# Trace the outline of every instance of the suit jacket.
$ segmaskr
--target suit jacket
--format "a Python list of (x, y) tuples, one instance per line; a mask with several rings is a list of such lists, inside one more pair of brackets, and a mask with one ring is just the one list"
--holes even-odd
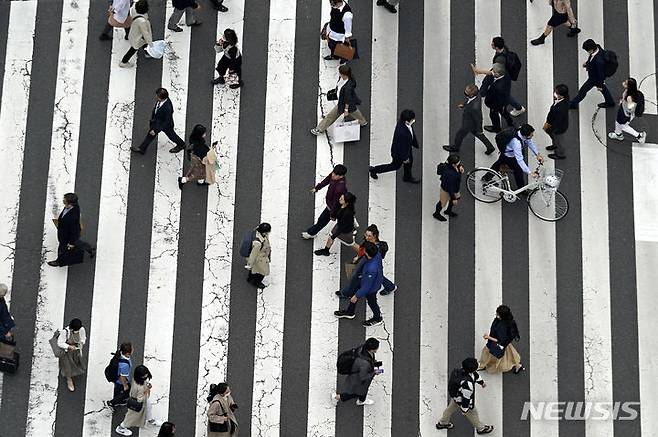
[(474, 132), (478, 133), (483, 131), (482, 126), (483, 120), (481, 108), (481, 97), (477, 94), (474, 99), (468, 104), (468, 99), (465, 101), (462, 114), (462, 128), (470, 132)]
[(72, 244), (80, 238), (80, 209), (78, 205), (74, 206), (63, 216), (64, 211), (63, 209), (58, 218), (59, 222), (58, 221), (57, 233), (59, 244)]
[(354, 79), (350, 79), (341, 87), (338, 98), (337, 109), (339, 115), (343, 113), (347, 104), (348, 112), (353, 112), (357, 109), (356, 106), (361, 104), (361, 99), (355, 94), (356, 82)]
[(395, 159), (403, 161), (411, 158), (412, 152), (412, 147), (419, 148), (419, 144), (416, 135), (411, 133), (405, 122), (398, 122), (395, 129), (391, 150), (391, 156)]
[(552, 105), (547, 116), (546, 122), (551, 125), (549, 132), (558, 135), (565, 133), (569, 125), (569, 100), (565, 99), (556, 104)]
[(485, 98), (485, 104), (492, 109), (500, 109), (504, 107), (509, 103), (511, 88), (511, 79), (509, 75), (505, 75), (496, 80), (495, 81), (493, 76), (486, 76), (482, 84), (480, 95)]
[(595, 86), (600, 87), (604, 86), (605, 76), (605, 69), (604, 50), (599, 46), (598, 53), (586, 62), (586, 67), (588, 74), (588, 78), (594, 82)]
[(150, 128), (157, 132), (162, 131), (166, 129), (170, 129), (174, 127), (173, 112), (173, 105), (170, 100), (171, 99), (166, 99), (161, 105), (156, 114), (156, 109), (157, 103), (154, 106), (152, 110), (150, 122)]

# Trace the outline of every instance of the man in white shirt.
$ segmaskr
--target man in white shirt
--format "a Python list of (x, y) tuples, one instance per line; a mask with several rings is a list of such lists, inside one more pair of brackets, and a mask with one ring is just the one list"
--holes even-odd
[(539, 154), (536, 146), (532, 139), (534, 132), (534, 128), (528, 124), (523, 124), (517, 132), (515, 136), (509, 141), (505, 150), (491, 168), (498, 172), (502, 164), (506, 164), (513, 172), (517, 190), (526, 185), (524, 175), (530, 173), (529, 169), (524, 159), (523, 150), (524, 147), (529, 148), (536, 157), (539, 162), (543, 162), (543, 157)]
[[(112, 11), (112, 16), (115, 21), (119, 23), (125, 23), (129, 18), (129, 12), (131, 4), (129, 0), (114, 0), (110, 2), (110, 11)], [(100, 40), (112, 40), (113, 27), (107, 22), (103, 31), (99, 37)], [(128, 38), (130, 26), (125, 27), (125, 38), (127, 41)]]
[(330, 0), (331, 8), (330, 21), (327, 27), (327, 41), (331, 54), (324, 57), (325, 60), (340, 59), (334, 55), (334, 51), (338, 43), (348, 43), (352, 35), (352, 25), (353, 15), (349, 4), (343, 0)]

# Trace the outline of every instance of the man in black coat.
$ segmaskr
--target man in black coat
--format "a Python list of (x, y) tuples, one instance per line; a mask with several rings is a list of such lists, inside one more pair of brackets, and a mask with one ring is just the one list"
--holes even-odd
[(489, 108), (492, 125), (484, 126), (484, 130), (490, 132), (497, 133), (501, 131), (501, 123), (500, 116), (504, 118), (508, 126), (514, 126), (513, 120), (506, 107), (510, 103), (511, 78), (505, 72), (504, 68), (499, 64), (495, 64), (492, 68), (493, 75), (485, 77), (479, 94), (485, 99), (485, 103)]
[(554, 152), (547, 155), (552, 159), (564, 159), (565, 157), (563, 146), (563, 137), (569, 126), (569, 94), (568, 87), (562, 83), (554, 88), (554, 102), (549, 111), (544, 127), (545, 132), (552, 138), (552, 145), (546, 147), (546, 149)]
[(588, 59), (582, 66), (587, 70), (588, 78), (585, 83), (581, 86), (577, 95), (570, 103), (571, 109), (577, 109), (578, 105), (585, 97), (588, 92), (595, 86), (603, 95), (605, 102), (599, 103), (598, 107), (603, 108), (614, 107), (615, 103), (605, 83), (605, 67), (604, 50), (590, 38), (583, 43), (582, 48), (589, 53)]
[(466, 86), (464, 93), (466, 98), (464, 103), (458, 105), (459, 108), (463, 110), (462, 117), (462, 124), (460, 128), (457, 132), (452, 146), (450, 145), (443, 146), (443, 149), (452, 153), (458, 153), (463, 140), (470, 132), (486, 146), (485, 154), (490, 155), (495, 149), (487, 137), (483, 134), (482, 123), (483, 120), (481, 106), (481, 98), (479, 95), (479, 88), (474, 84), (470, 84)]
[(56, 260), (48, 262), (48, 265), (55, 267), (67, 265), (66, 260), (68, 252), (76, 248), (84, 250), (89, 253), (92, 259), (95, 255), (96, 249), (92, 248), (90, 244), (80, 239), (81, 230), (80, 219), (80, 211), (77, 194), (71, 193), (66, 193), (63, 198), (64, 208), (58, 217), (56, 225), (57, 227), (57, 236), (59, 244), (58, 249), (58, 256)]
[(164, 132), (167, 137), (177, 145), (168, 151), (172, 153), (177, 153), (185, 148), (185, 141), (178, 136), (174, 130), (173, 109), (173, 105), (168, 97), (168, 90), (159, 87), (156, 91), (156, 103), (152, 111), (150, 122), (150, 129), (141, 145), (138, 147), (131, 146), (131, 150), (137, 153), (144, 154), (149, 145), (158, 134), (160, 132)]
[(404, 175), (402, 181), (416, 184), (420, 183), (420, 179), (417, 179), (412, 176), (411, 170), (413, 162), (412, 148), (419, 148), (419, 144), (412, 126), (415, 121), (415, 113), (411, 110), (407, 109), (402, 111), (399, 121), (396, 126), (391, 149), (392, 162), (388, 164), (384, 164), (369, 168), (370, 176), (374, 179), (378, 179), (378, 174), (392, 171), (396, 171), (403, 166)]
[(194, 0), (172, 0), (174, 10), (168, 22), (168, 29), (169, 29), (175, 32), (182, 32), (183, 30), (178, 24), (184, 12), (185, 14), (185, 21), (187, 26), (196, 26), (201, 24), (201, 21), (197, 20), (195, 16), (195, 9), (199, 8), (199, 4)]

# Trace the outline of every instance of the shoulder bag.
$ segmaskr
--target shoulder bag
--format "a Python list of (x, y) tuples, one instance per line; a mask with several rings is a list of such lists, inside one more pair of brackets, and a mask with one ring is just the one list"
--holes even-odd
[(58, 346), (58, 339), (60, 334), (60, 330), (56, 330), (53, 335), (53, 336), (49, 341), (49, 343), (52, 349), (53, 353), (53, 355), (57, 358), (59, 358), (63, 356), (66, 352), (65, 350)]
[(133, 410), (131, 411), (139, 412), (142, 410), (143, 406), (143, 402), (139, 402), (136, 398), (132, 397), (128, 397), (126, 405), (128, 409)]
[(221, 403), (218, 399), (212, 402), (220, 402), (220, 407), (222, 411), (222, 415), (226, 417), (226, 421), (220, 423), (208, 421), (208, 428), (210, 432), (217, 432), (221, 433), (225, 432), (229, 432), (229, 420), (230, 420), (227, 416), (226, 412), (225, 412)]

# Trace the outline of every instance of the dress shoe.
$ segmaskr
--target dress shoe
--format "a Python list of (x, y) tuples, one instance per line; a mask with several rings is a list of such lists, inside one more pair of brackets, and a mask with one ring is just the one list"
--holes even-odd
[(328, 55), (323, 58), (323, 59), (328, 61), (331, 60), (336, 60), (341, 59), (332, 55)]
[(607, 108), (614, 107), (615, 105), (615, 103), (607, 103), (603, 102), (596, 105), (600, 108)]
[(571, 27), (567, 35), (567, 37), (574, 37), (580, 33), (581, 31), (581, 29), (577, 27)]
[(130, 148), (132, 152), (142, 154), (140, 155), (144, 155), (146, 153), (141, 149), (133, 146)]
[(553, 153), (549, 153), (551, 154), (548, 154), (548, 157), (555, 160), (559, 160), (567, 158), (565, 156), (557, 155)]
[(405, 182), (413, 184), (418, 184), (422, 181), (420, 179), (414, 178), (412, 177), (408, 179), (403, 179), (403, 182)]
[(220, 12), (227, 12), (228, 10), (228, 8), (222, 4), (214, 7), (214, 8)]
[(113, 39), (112, 36), (111, 36), (107, 34), (103, 33), (99, 36), (99, 40), (106, 41), (108, 41)]
[(185, 145), (177, 145), (169, 150), (170, 153), (177, 153), (185, 149)]
[(556, 149), (556, 146), (552, 145), (550, 145), (546, 147), (546, 150), (551, 151)]
[(314, 254), (320, 256), (329, 256), (330, 254), (329, 249), (325, 247), (325, 248), (314, 251)]
[(211, 82), (215, 85), (220, 84), (220, 85), (224, 85), (225, 83), (225, 78), (222, 76), (220, 76), (216, 78)]
[(451, 218), (457, 217), (458, 214), (454, 212), (450, 211), (446, 211), (445, 214), (449, 217), (453, 217)]
[(456, 153), (460, 150), (449, 145), (444, 145), (443, 148), (444, 150), (452, 153)]
[(490, 147), (485, 150), (485, 155), (491, 155), (496, 149), (494, 147)]
[(435, 212), (432, 214), (434, 218), (438, 220), (444, 222), (448, 220), (439, 212)]
[(48, 265), (54, 267), (58, 267), (59, 265), (58, 261), (56, 260), (52, 261), (47, 262)]
[(378, 0), (377, 3), (378, 6), (382, 6), (390, 12), (393, 13), (397, 13), (396, 7), (392, 5), (385, 0)]
[(375, 172), (373, 167), (369, 167), (369, 174), (371, 178), (377, 180), (378, 178), (378, 174)]
[(484, 130), (488, 132), (495, 133), (497, 133), (501, 131), (501, 129), (499, 128), (497, 129), (490, 125), (486, 125), (488, 126), (484, 126)]
[(174, 26), (168, 27), (168, 29), (174, 32), (181, 32), (184, 30), (179, 26), (178, 25)]

